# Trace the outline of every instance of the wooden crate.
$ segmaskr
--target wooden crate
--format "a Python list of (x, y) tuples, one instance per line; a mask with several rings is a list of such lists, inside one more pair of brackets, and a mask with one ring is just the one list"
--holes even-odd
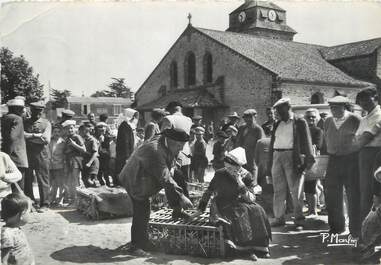
[[(163, 209), (151, 214), (148, 231), (150, 240), (158, 251), (162, 251), (168, 254), (184, 255), (188, 255), (206, 257), (225, 257), (225, 248), (222, 227), (213, 226), (209, 221), (209, 213), (205, 213), (191, 221), (186, 221), (182, 219), (172, 219), (172, 209)], [(195, 212), (194, 210), (188, 210), (187, 212), (191, 214)]]

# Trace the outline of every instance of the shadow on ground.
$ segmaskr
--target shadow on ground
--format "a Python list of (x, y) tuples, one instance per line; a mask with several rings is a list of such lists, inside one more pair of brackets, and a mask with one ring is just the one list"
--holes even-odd
[(131, 217), (119, 218), (121, 217), (111, 219), (101, 220), (94, 220), (90, 219), (84, 215), (79, 213), (76, 209), (68, 209), (70, 210), (64, 209), (66, 210), (56, 210), (56, 212), (66, 219), (69, 222), (74, 224), (83, 225), (87, 225), (108, 224), (125, 224), (133, 222)]

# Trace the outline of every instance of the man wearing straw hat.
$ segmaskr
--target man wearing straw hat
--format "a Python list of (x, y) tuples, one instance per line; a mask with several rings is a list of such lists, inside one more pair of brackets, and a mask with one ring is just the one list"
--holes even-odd
[(341, 96), (336, 96), (328, 100), (332, 116), (327, 118), (324, 124), (324, 135), (327, 146), (327, 152), (329, 155), (329, 160), (326, 175), (325, 185), (326, 187), (326, 199), (328, 215), (328, 223), (330, 227), (329, 233), (338, 234), (345, 231), (345, 218), (343, 206), (343, 190), (345, 186), (348, 202), (349, 230), (353, 238), (360, 235), (361, 222), (360, 211), (360, 196), (358, 172), (358, 153), (350, 150), (351, 144), (355, 138), (355, 134), (360, 124), (360, 118), (352, 113), (346, 110), (346, 107), (349, 103), (349, 98)]
[(121, 185), (125, 187), (132, 200), (133, 208), (133, 217), (131, 231), (131, 244), (128, 251), (133, 255), (144, 256), (148, 255), (145, 251), (150, 250), (147, 229), (150, 213), (150, 198), (156, 194), (164, 187), (169, 204), (174, 210), (173, 217), (183, 217), (187, 216), (181, 210), (193, 206), (189, 199), (183, 194), (183, 190), (177, 185), (173, 178), (173, 169), (175, 160), (179, 152), (183, 149), (184, 145), (189, 139), (191, 122), (180, 115), (176, 115), (176, 117), (172, 117), (172, 127), (164, 130), (161, 135), (157, 135), (149, 141), (140, 146), (130, 157), (120, 173), (119, 178)]
[(24, 128), (22, 116), (24, 111), (24, 99), (12, 99), (7, 102), (9, 112), (2, 117), (1, 122), (1, 131), (2, 141), (1, 150), (8, 154), (19, 170), (23, 176), (19, 182), (19, 186), (24, 189), (25, 172), (28, 167), (28, 160), (27, 156), (25, 139), (24, 134)]

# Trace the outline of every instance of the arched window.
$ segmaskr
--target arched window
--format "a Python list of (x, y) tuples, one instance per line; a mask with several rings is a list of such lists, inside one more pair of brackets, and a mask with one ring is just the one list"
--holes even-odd
[(186, 57), (185, 60), (185, 65), (184, 69), (185, 73), (184, 72), (185, 82), (185, 86), (195, 85), (196, 81), (196, 60), (195, 56), (193, 52), (189, 52)]
[(318, 92), (314, 93), (311, 97), (311, 104), (323, 104), (324, 102), (324, 94), (320, 92)]
[(175, 61), (173, 61), (170, 66), (170, 87), (171, 89), (179, 87), (178, 86), (178, 77), (177, 62)]
[(167, 93), (166, 88), (166, 87), (167, 86), (163, 85), (159, 88), (158, 92), (160, 97), (166, 96), (166, 91)]
[(212, 83), (213, 81), (213, 63), (212, 56), (208, 51), (204, 56), (203, 61), (204, 83)]

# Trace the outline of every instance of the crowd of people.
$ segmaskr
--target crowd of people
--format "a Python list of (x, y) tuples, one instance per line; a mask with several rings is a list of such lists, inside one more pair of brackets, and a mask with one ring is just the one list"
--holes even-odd
[[(257, 122), (257, 111), (251, 108), (243, 112), (242, 118), (234, 111), (216, 127), (211, 121), (207, 126), (203, 124), (201, 116), (188, 117), (183, 115), (181, 103), (171, 101), (165, 109), (154, 109), (151, 114), (151, 121), (143, 127), (139, 127), (139, 113), (133, 109), (124, 109), (117, 120), (116, 129), (110, 127), (105, 114), (100, 115), (98, 123), (93, 113), (88, 114), (88, 120), (79, 124), (73, 119), (74, 113), (70, 110), (63, 110), (60, 122), (52, 123), (43, 117), (44, 104), (40, 102), (29, 103), (30, 113), (26, 113), (24, 99), (19, 96), (7, 102), (9, 112), (1, 118), (0, 185), (1, 215), (5, 223), (2, 229), (2, 259), (33, 259), (28, 249), (23, 257), (14, 257), (10, 241), (20, 240), (21, 244), (27, 245), (25, 237), (16, 229), (22, 221), (23, 214), (32, 208), (42, 213), (52, 206), (70, 206), (76, 201), (76, 188), (81, 185), (88, 188), (106, 185), (110, 187), (123, 186), (131, 197), (133, 208), (133, 218), (131, 230), (131, 242), (126, 245), (130, 254), (143, 255), (153, 248), (148, 239), (147, 229), (150, 212), (150, 198), (164, 188), (170, 206), (173, 210), (172, 218), (192, 218), (204, 212), (210, 200), (210, 220), (224, 227), (225, 241), (234, 255), (246, 255), (254, 261), (259, 257), (270, 258), (271, 227), (285, 226), (287, 208), (292, 208), (292, 218), (297, 231), (303, 230), (305, 223), (304, 206), (308, 207), (307, 215), (316, 215), (319, 210), (328, 214), (329, 234), (340, 234), (345, 232), (345, 211), (349, 217), (349, 233), (359, 240), (359, 255), (364, 260), (372, 256), (380, 237), (369, 239), (363, 231), (368, 219), (380, 216), (372, 214), (380, 209), (381, 184), (374, 175), (380, 174), (381, 140), (381, 110), (376, 89), (367, 88), (357, 93), (356, 102), (363, 110), (363, 115), (354, 114), (349, 97), (338, 95), (328, 100), (331, 116), (310, 107), (302, 117), (292, 112), (290, 99), (282, 98), (266, 110), (268, 120), (260, 126)], [(196, 214), (190, 215), (184, 210), (193, 206), (187, 188), (187, 182), (203, 183), (209, 165), (216, 171), (198, 206)], [(256, 195), (269, 185), (273, 194), (272, 208), (274, 221), (270, 223), (266, 212), (256, 201)], [(328, 157), (324, 179), (310, 177), (312, 168), (323, 156)], [(33, 185), (35, 178), (38, 184), (39, 202), (34, 198)], [(212, 146), (213, 159), (209, 161), (207, 154), (208, 144)]]

